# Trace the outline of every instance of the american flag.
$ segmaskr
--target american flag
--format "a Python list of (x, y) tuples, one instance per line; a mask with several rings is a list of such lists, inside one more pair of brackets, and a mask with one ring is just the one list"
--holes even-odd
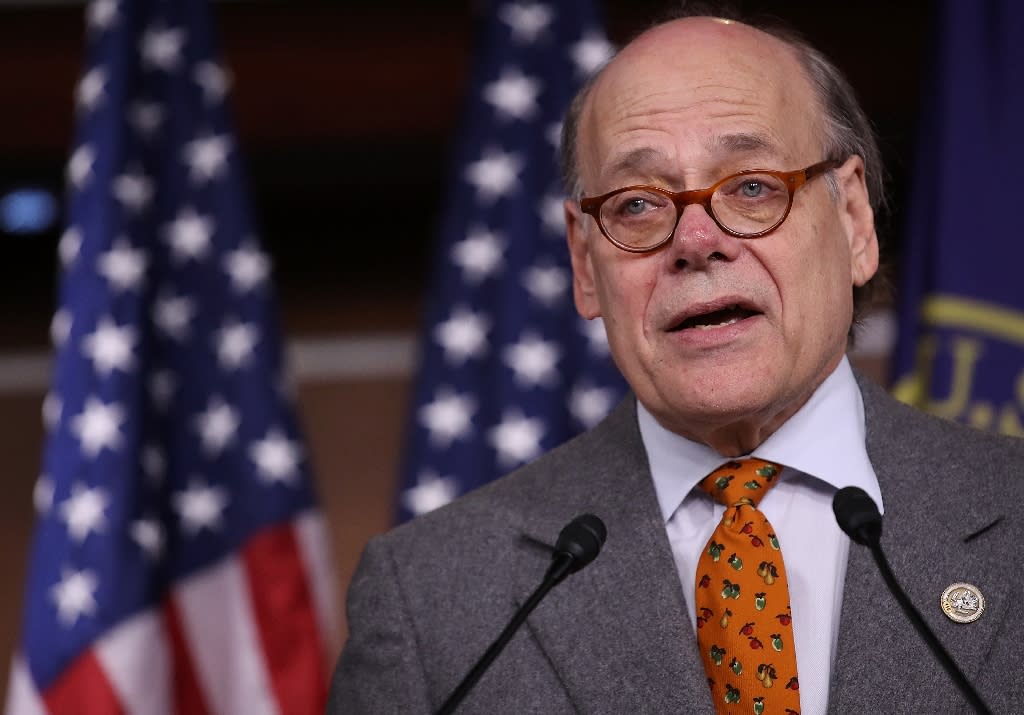
[(97, 0), (87, 6), (87, 65), (76, 90), (77, 134), (68, 169), (68, 227), (57, 247), (62, 266), (59, 305), (51, 327), (57, 355), (52, 385), (43, 407), (49, 433), (36, 492), (37, 526), (31, 555), (19, 653), (14, 658), (7, 703), (7, 713), (319, 713), (324, 706), (329, 658), (335, 656), (332, 581), (323, 522), (317, 511), (307, 461), (284, 390), (267, 255), (261, 250), (251, 218), (225, 100), (228, 77), (216, 58), (207, 0)]
[(564, 233), (563, 198), (557, 162), (561, 118), (578, 88), (612, 53), (590, 0), (562, 0), (558, 2), (488, 2), (483, 12), (469, 100), (448, 193), (421, 348), (420, 367), (409, 424), (398, 516), (402, 519), (424, 513), (529, 461), (600, 420), (623, 394), (624, 385), (610, 358), (602, 322), (583, 320), (576, 314), (572, 299), (570, 263)]

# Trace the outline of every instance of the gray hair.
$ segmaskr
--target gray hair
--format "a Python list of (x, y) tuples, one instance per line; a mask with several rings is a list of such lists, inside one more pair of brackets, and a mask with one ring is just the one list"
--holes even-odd
[[(845, 159), (853, 155), (860, 156), (864, 164), (864, 173), (870, 204), (877, 220), (888, 207), (884, 186), (884, 173), (878, 141), (871, 123), (858, 101), (852, 87), (841, 71), (822, 53), (810, 45), (794, 30), (776, 20), (747, 21), (737, 17), (731, 12), (722, 14), (708, 11), (706, 6), (685, 8), (658, 24), (686, 17), (705, 16), (722, 16), (748, 25), (778, 39), (793, 49), (820, 104), (823, 116), (823, 151), (826, 158)], [(601, 72), (597, 72), (583, 85), (572, 101), (563, 123), (560, 151), (563, 181), (568, 196), (576, 201), (583, 197), (583, 189), (578, 160), (578, 145), (579, 125), (585, 104), (593, 87)], [(863, 310), (875, 297), (875, 283), (885, 283), (883, 279), (854, 289), (855, 317), (859, 319)], [(831, 171), (825, 176), (832, 196), (838, 196), (838, 186)]]

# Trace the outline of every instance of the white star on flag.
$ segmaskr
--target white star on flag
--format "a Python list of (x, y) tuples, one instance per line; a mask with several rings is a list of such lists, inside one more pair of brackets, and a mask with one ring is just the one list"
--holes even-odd
[(541, 83), (535, 79), (524, 75), (516, 69), (505, 69), (499, 79), (485, 87), (483, 91), (483, 98), (494, 107), (501, 118), (525, 120), (533, 116), (538, 109), (537, 98), (541, 90)]
[(489, 431), (489, 441), (496, 451), (499, 463), (507, 470), (538, 457), (541, 451), (540, 444), (544, 434), (544, 421), (537, 418), (528, 418), (516, 411), (508, 411), (503, 416), (502, 421)]
[(468, 182), (473, 185), (476, 189), (478, 199), (485, 202), (491, 202), (511, 192), (519, 183), (518, 174), (522, 169), (524, 165), (522, 158), (514, 153), (508, 153), (489, 148), (481, 159), (467, 166), (465, 176)]
[(86, 487), (80, 483), (74, 483), (71, 488), (71, 496), (60, 504), (60, 516), (67, 526), (69, 535), (72, 540), (81, 544), (90, 533), (102, 531), (106, 524), (104, 511), (109, 504), (109, 498), (105, 490), (98, 487)]
[(81, 77), (75, 91), (76, 103), (81, 111), (90, 112), (97, 106), (104, 94), (104, 88), (107, 80), (105, 71), (99, 67), (94, 67)]
[(100, 255), (97, 260), (97, 270), (108, 282), (113, 290), (120, 293), (130, 290), (138, 290), (147, 267), (148, 261), (144, 252), (140, 249), (135, 248), (123, 237), (115, 240), (110, 250)]
[(246, 293), (263, 284), (269, 276), (271, 268), (270, 260), (264, 252), (258, 249), (253, 242), (247, 242), (238, 248), (227, 253), (223, 261), (223, 266), (228, 275), (235, 290), (240, 293)]
[(252, 356), (254, 348), (259, 339), (258, 327), (252, 323), (244, 323), (229, 319), (221, 328), (215, 331), (214, 338), (218, 359), (224, 368), (230, 370), (238, 369), (248, 364)]
[(555, 266), (533, 266), (526, 271), (522, 282), (532, 298), (544, 305), (552, 307), (561, 301), (565, 295), (570, 285), (570, 279), (564, 270)]
[(59, 621), (66, 628), (72, 627), (82, 615), (94, 616), (97, 609), (97, 603), (95, 599), (95, 593), (98, 587), (98, 580), (94, 572), (87, 570), (75, 571), (64, 567), (61, 580), (51, 588), (50, 595), (57, 608)]
[(213, 220), (209, 217), (199, 215), (194, 209), (189, 207), (181, 210), (173, 221), (165, 227), (165, 234), (171, 248), (173, 260), (178, 263), (182, 263), (190, 259), (200, 260), (209, 252), (214, 228)]
[(506, 4), (499, 11), (499, 18), (511, 28), (513, 37), (520, 42), (533, 43), (542, 31), (549, 26), (553, 19), (553, 12), (546, 4), (522, 2)]
[(118, 326), (108, 317), (104, 317), (99, 320), (95, 331), (82, 339), (82, 353), (92, 360), (95, 369), (101, 376), (106, 376), (116, 369), (126, 372), (134, 366), (133, 350), (136, 342), (136, 329), (130, 325)]
[(579, 318), (579, 324), (582, 334), (588, 339), (588, 346), (591, 351), (598, 355), (606, 355), (610, 352), (606, 330), (602, 318), (587, 319)]
[(612, 390), (606, 388), (592, 387), (584, 387), (577, 385), (570, 396), (570, 412), (578, 421), (588, 429), (594, 426), (608, 414), (614, 406), (616, 395)]
[(572, 46), (570, 53), (573, 61), (576, 65), (579, 72), (587, 76), (591, 75), (611, 58), (614, 53), (614, 47), (601, 35), (588, 35)]
[(128, 210), (136, 214), (148, 207), (152, 199), (154, 189), (152, 180), (136, 167), (134, 170), (124, 173), (115, 178), (112, 185), (112, 192), (115, 198)]
[(458, 494), (458, 485), (455, 479), (448, 477), (439, 477), (435, 472), (427, 471), (419, 475), (416, 485), (405, 490), (401, 497), (403, 504), (407, 510), (417, 516), (427, 513), (443, 506), (454, 500)]
[(462, 268), (466, 281), (473, 283), (479, 283), (484, 279), (493, 274), (501, 267), (504, 248), (504, 242), (494, 233), (478, 227), (473, 229), (463, 241), (457, 243), (452, 247), (451, 256), (454, 263)]
[(157, 519), (150, 517), (134, 521), (130, 528), (131, 537), (149, 558), (154, 561), (158, 560), (163, 553), (165, 538), (163, 527)]
[(490, 326), (489, 321), (481, 314), (475, 313), (461, 306), (455, 308), (449, 318), (436, 326), (434, 333), (435, 339), (444, 350), (446, 360), (457, 365), (464, 363), (467, 359), (479, 357), (485, 353), (487, 348), (486, 334)]
[(223, 525), (223, 513), (229, 502), (227, 490), (219, 486), (209, 486), (194, 478), (185, 490), (172, 494), (172, 504), (180, 519), (183, 530), (191, 536), (197, 535), (202, 528), (212, 532), (221, 529)]
[(550, 386), (557, 382), (556, 366), (561, 354), (557, 344), (551, 341), (544, 341), (535, 335), (526, 334), (516, 343), (509, 345), (503, 352), (503, 362), (512, 369), (518, 382), (526, 386)]
[(220, 64), (210, 61), (204, 61), (197, 65), (194, 76), (195, 80), (202, 90), (205, 101), (210, 104), (216, 104), (225, 98), (230, 85), (230, 80), (228, 74)]
[(58, 254), (61, 262), (65, 270), (68, 270), (76, 259), (79, 253), (82, 240), (81, 233), (76, 227), (72, 226), (64, 231), (58, 243)]
[(50, 337), (54, 347), (60, 348), (70, 336), (73, 318), (67, 309), (62, 308), (55, 311), (50, 324)]
[(161, 295), (154, 301), (153, 310), (153, 320), (157, 328), (168, 337), (177, 341), (182, 341), (188, 336), (192, 318), (197, 314), (197, 308), (194, 299), (184, 296)]
[(471, 418), (476, 409), (476, 401), (469, 395), (461, 395), (448, 388), (441, 388), (437, 392), (433, 401), (422, 406), (418, 413), (420, 422), (428, 431), (432, 442), (441, 447), (445, 447), (457, 439), (466, 436), (471, 430)]
[(69, 160), (67, 167), (67, 178), (71, 185), (76, 189), (81, 190), (92, 174), (93, 167), (95, 160), (95, 152), (90, 145), (86, 144), (76, 148)]
[(301, 450), (297, 442), (290, 440), (279, 430), (271, 429), (263, 440), (254, 441), (250, 446), (249, 455), (259, 471), (261, 480), (269, 484), (277, 483), (292, 484), (299, 475), (298, 470), (301, 457)]
[(132, 127), (142, 136), (147, 138), (153, 135), (163, 122), (164, 114), (163, 110), (159, 104), (150, 102), (138, 101), (131, 106), (128, 113), (128, 120)]
[(105, 447), (112, 450), (119, 446), (121, 442), (120, 425), (126, 420), (123, 408), (117, 403), (105, 403), (95, 397), (87, 398), (82, 412), (71, 419), (71, 430), (78, 438), (82, 446), (83, 453), (88, 457), (93, 458)]
[(565, 210), (564, 197), (559, 194), (548, 194), (543, 198), (539, 211), (542, 221), (548, 230), (560, 238), (564, 235), (565, 229)]
[(43, 516), (49, 511), (53, 504), (54, 492), (54, 485), (52, 480), (47, 474), (43, 474), (38, 477), (33, 489), (33, 503), (38, 516)]
[(87, 5), (86, 15), (88, 27), (90, 31), (95, 32), (103, 31), (110, 28), (118, 17), (118, 8), (116, 0), (94, 0)]
[(233, 440), (241, 421), (239, 412), (217, 395), (210, 398), (207, 408), (196, 416), (195, 421), (196, 428), (199, 433), (203, 449), (207, 454), (218, 455)]
[(168, 72), (176, 71), (182, 60), (182, 51), (186, 39), (184, 30), (161, 27), (151, 27), (144, 32), (141, 41), (140, 51), (144, 65)]
[(193, 182), (202, 183), (209, 181), (222, 175), (227, 167), (227, 156), (230, 149), (230, 142), (226, 135), (201, 137), (185, 144), (182, 157), (190, 170), (190, 178)]

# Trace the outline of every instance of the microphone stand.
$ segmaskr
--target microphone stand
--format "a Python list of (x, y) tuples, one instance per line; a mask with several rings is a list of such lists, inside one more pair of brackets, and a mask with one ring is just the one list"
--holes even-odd
[(568, 575), (575, 559), (570, 553), (559, 553), (549, 568), (542, 582), (519, 609), (496, 639), (455, 689), (437, 712), (437, 715), (451, 715), (505, 646), (528, 616), (552, 588)]

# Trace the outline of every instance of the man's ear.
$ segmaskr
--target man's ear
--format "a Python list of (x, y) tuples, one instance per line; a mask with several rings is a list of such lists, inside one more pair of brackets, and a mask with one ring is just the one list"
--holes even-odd
[(853, 155), (835, 172), (840, 186), (840, 215), (847, 237), (850, 249), (851, 277), (852, 283), (857, 286), (862, 286), (868, 282), (878, 270), (879, 262), (879, 248), (873, 213), (866, 184), (862, 157)]
[(584, 225), (586, 218), (581, 212), (577, 203), (567, 199), (564, 204), (567, 238), (573, 273), (573, 291), (575, 304), (578, 312), (584, 319), (592, 319), (601, 315), (597, 293), (593, 265), (590, 253), (591, 246), (585, 234)]

